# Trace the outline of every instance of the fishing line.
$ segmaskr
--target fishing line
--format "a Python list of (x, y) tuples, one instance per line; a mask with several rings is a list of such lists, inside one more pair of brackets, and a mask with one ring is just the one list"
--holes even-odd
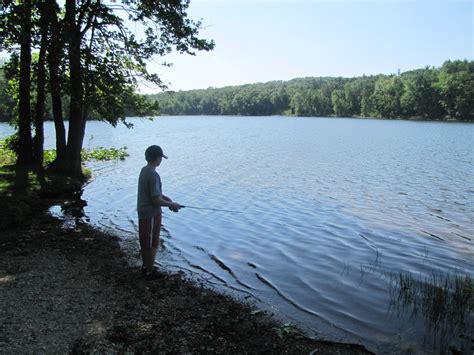
[(191, 206), (185, 205), (181, 205), (181, 208), (188, 208), (193, 209), (206, 210), (222, 212), (238, 213), (242, 213), (239, 211), (230, 210), (222, 209), (209, 208), (201, 207)]

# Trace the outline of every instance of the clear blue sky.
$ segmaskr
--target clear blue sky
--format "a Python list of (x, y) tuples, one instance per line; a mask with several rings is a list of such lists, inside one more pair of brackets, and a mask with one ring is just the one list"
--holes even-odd
[[(172, 55), (164, 59), (175, 63), (171, 69), (151, 64), (151, 70), (160, 74), (164, 82), (171, 82), (170, 89), (179, 90), (214, 87), (314, 76), (340, 76), (349, 77), (382, 73), (387, 74), (430, 66), (439, 66), (447, 59), (473, 59), (473, 0), (331, 0), (192, 0), (189, 10), (190, 18), (203, 20), (204, 28), (201, 32), (202, 37), (216, 40), (216, 49), (210, 52), (198, 52), (195, 57), (187, 55)], [(143, 87), (142, 92), (147, 93), (160, 91)]]

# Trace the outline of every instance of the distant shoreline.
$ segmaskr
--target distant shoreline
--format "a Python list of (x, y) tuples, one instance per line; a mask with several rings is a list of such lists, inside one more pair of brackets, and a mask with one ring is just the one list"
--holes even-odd
[[(210, 115), (204, 114), (190, 115), (180, 115), (162, 114), (157, 115), (149, 116), (129, 116), (125, 119), (134, 118), (141, 118), (145, 119), (149, 117), (153, 118), (162, 117), (240, 117), (244, 118), (257, 117), (274, 117), (297, 118), (313, 118), (317, 119), (321, 118), (338, 119), (370, 120), (391, 121), (402, 121), (425, 122), (435, 122), (458, 123), (474, 123), (474, 120), (462, 120), (453, 118), (435, 119), (429, 119), (420, 117), (404, 118), (405, 117), (389, 118), (372, 117), (354, 116), (351, 117), (347, 116), (303, 116), (281, 115), (229, 115)], [(89, 122), (97, 121), (106, 122), (105, 120), (99, 119), (88, 119), (88, 123)], [(51, 119), (45, 119), (45, 122), (55, 122)], [(9, 121), (0, 121), (2, 123), (9, 124)], [(66, 118), (64, 122), (69, 122)]]
[(152, 117), (243, 117), (241, 118), (250, 117), (274, 117), (297, 118), (316, 118), (345, 119), (368, 120), (398, 121), (413, 121), (436, 122), (453, 122), (470, 123), (474, 123), (474, 120), (461, 120), (453, 118), (437, 119), (430, 119), (421, 117), (403, 118), (405, 117), (389, 118), (372, 117), (354, 116), (303, 116), (281, 115), (227, 115), (209, 115), (205, 114), (193, 115), (181, 115), (161, 114)]
[(344, 77), (309, 77), (225, 87), (179, 91), (166, 91), (161, 93), (144, 95), (146, 100), (157, 103), (160, 113), (174, 115), (193, 115), (197, 114), (254, 116), (259, 115), (275, 115), (321, 117), (350, 117), (399, 118), (411, 119), (415, 117), (427, 118), (435, 120), (446, 120), (447, 117), (463, 121), (474, 121), (474, 79), (474, 61), (462, 60), (446, 60), (441, 67), (426, 67), (390, 75), (383, 74), (348, 78)]

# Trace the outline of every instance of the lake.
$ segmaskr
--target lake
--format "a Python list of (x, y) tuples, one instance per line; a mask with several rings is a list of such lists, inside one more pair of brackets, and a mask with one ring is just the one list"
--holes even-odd
[[(121, 236), (123, 247), (135, 256), (137, 249), (136, 185), (140, 168), (145, 164), (144, 151), (151, 144), (161, 145), (168, 157), (158, 169), (162, 179), (164, 193), (183, 205), (226, 210), (221, 211), (184, 208), (178, 214), (164, 210), (162, 241), (156, 262), (164, 268), (185, 273), (219, 290), (247, 300), (285, 320), (301, 326), (310, 336), (347, 342), (361, 343), (376, 353), (409, 351), (438, 352), (450, 345), (461, 348), (471, 341), (472, 312), (458, 322), (435, 321), (422, 302), (413, 302), (400, 285), (401, 275), (409, 275), (420, 288), (426, 280), (440, 280), (446, 275), (469, 275), (472, 279), (474, 272), (474, 124), (465, 123), (427, 122), (364, 119), (271, 117), (158, 117), (154, 121), (130, 118), (135, 127), (130, 130), (122, 125), (116, 128), (101, 122), (88, 122), (85, 147), (128, 147), (129, 156), (125, 161), (88, 163), (96, 177), (85, 188), (82, 198), (88, 202), (85, 213), (89, 222)], [(47, 146), (54, 146), (53, 124), (46, 124)], [(12, 130), (2, 123), (0, 135), (7, 135)]]

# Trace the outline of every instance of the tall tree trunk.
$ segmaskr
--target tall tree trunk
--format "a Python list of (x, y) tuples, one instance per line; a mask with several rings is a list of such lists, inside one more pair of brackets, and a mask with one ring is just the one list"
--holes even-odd
[(61, 29), (58, 17), (58, 6), (55, 0), (48, 0), (47, 7), (47, 12), (50, 17), (51, 31), (51, 38), (48, 55), (49, 75), (51, 96), (56, 138), (56, 148), (57, 156), (56, 161), (59, 162), (63, 161), (66, 154), (66, 140), (65, 129), (62, 111), (61, 87), (59, 75), (60, 58), (63, 46), (63, 39), (61, 35)]
[(43, 168), (44, 138), (44, 133), (43, 129), (45, 109), (45, 96), (46, 76), (45, 59), (48, 42), (49, 20), (46, 11), (46, 6), (43, 2), (39, 4), (40, 10), (40, 17), (41, 39), (39, 56), (37, 70), (37, 97), (35, 117), (35, 123), (34, 152), (33, 154), (35, 167), (41, 170)]
[(65, 164), (65, 172), (69, 175), (78, 177), (82, 177), (81, 155), (81, 151), (85, 130), (85, 120), (83, 114), (83, 82), (81, 62), (81, 34), (79, 25), (76, 24), (76, 0), (66, 0), (66, 17), (68, 41), (68, 55), (70, 71), (70, 106), (69, 125)]
[[(90, 41), (84, 66), (86, 69), (86, 75), (83, 75), (84, 89), (83, 113), (83, 121), (86, 122), (90, 112), (91, 95), (94, 89), (94, 80), (93, 75), (91, 69), (91, 56), (95, 33), (94, 26), (92, 29), (90, 37)], [(93, 14), (93, 18), (90, 22), (95, 24), (96, 20)]]
[(19, 92), (19, 148), (17, 160), (17, 166), (29, 166), (32, 162), (32, 147), (31, 124), (30, 98), (31, 80), (30, 76), (31, 70), (31, 0), (25, 0), (21, 6), (21, 30), (22, 32), (20, 38), (21, 47), (20, 52), (20, 69)]

